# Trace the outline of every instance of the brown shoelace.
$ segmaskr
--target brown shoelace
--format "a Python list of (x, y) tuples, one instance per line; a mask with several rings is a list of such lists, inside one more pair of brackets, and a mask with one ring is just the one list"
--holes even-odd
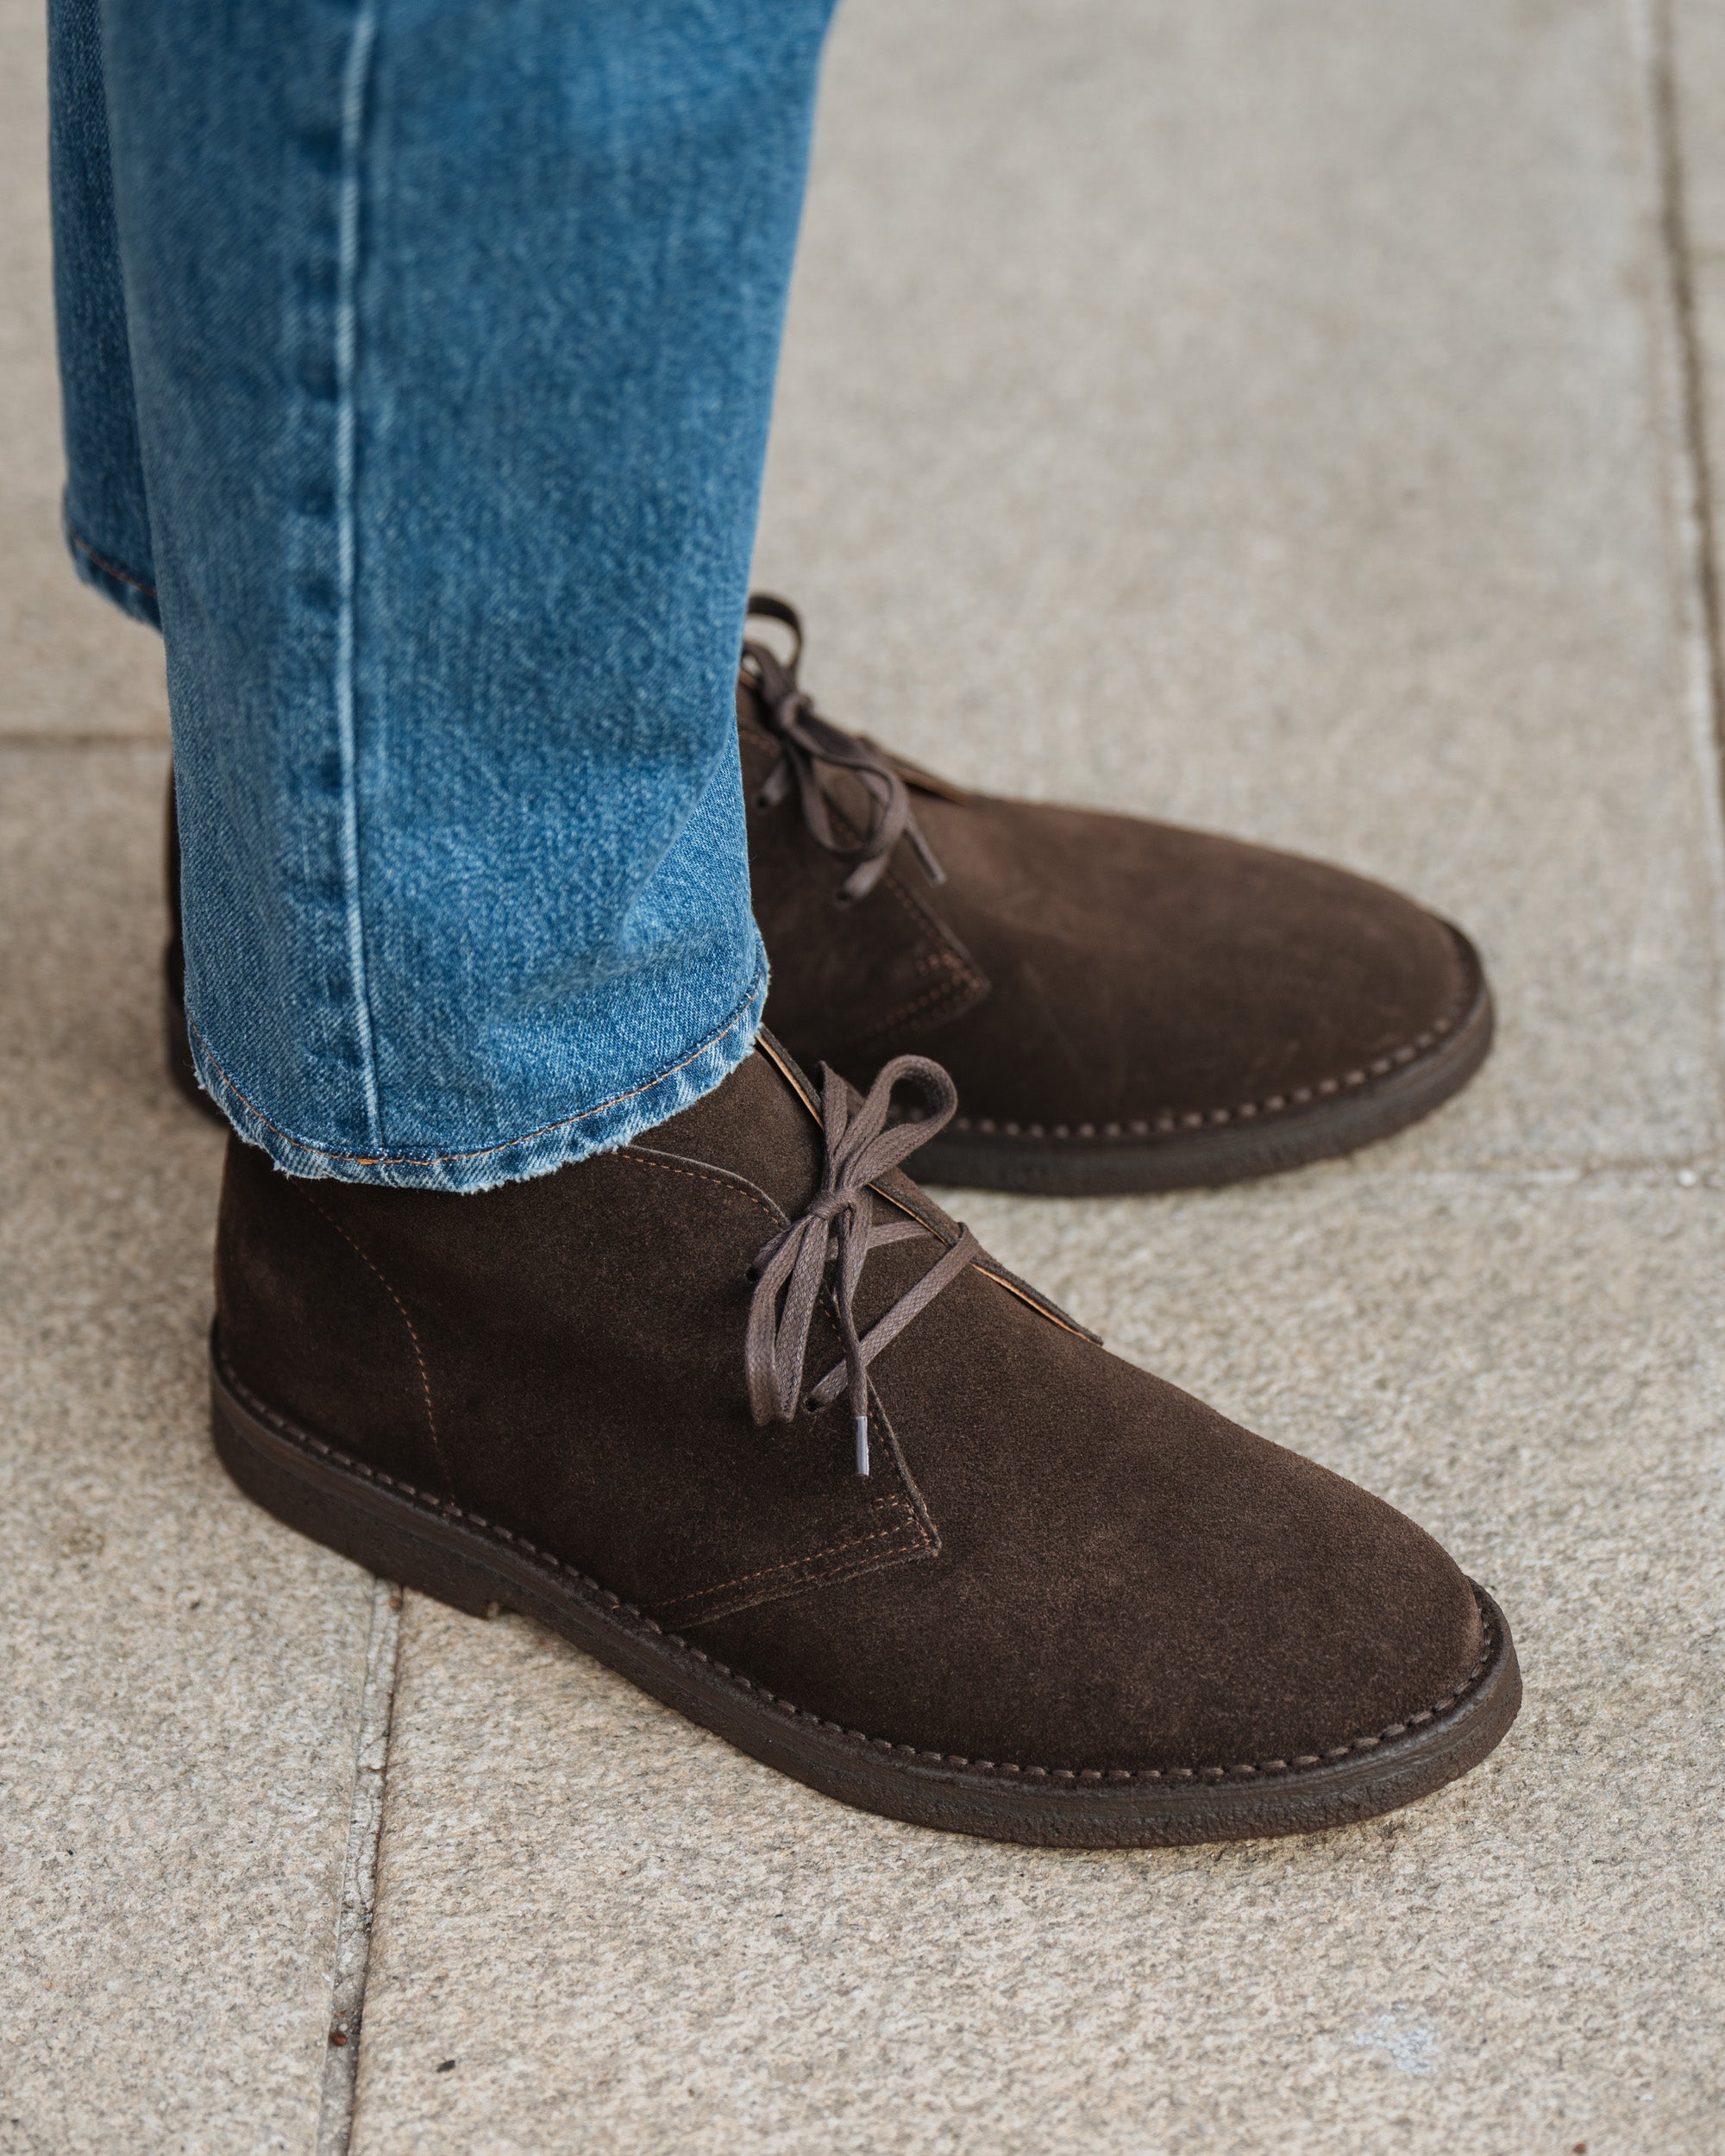
[[(969, 1229), (859, 1338), (854, 1314), (854, 1292), (870, 1250), (930, 1232), (911, 1219), (877, 1220), (869, 1183), (900, 1163), (946, 1125), (957, 1107), (957, 1090), (944, 1069), (923, 1056), (900, 1056), (884, 1066), (854, 1112), (845, 1081), (823, 1065), (822, 1095), (825, 1155), (819, 1188), (803, 1213), (763, 1246), (755, 1260), (756, 1287), (748, 1319), (744, 1363), (753, 1417), (758, 1424), (794, 1419), (800, 1403), (810, 1330), (831, 1256), (831, 1300), (844, 1357), (806, 1395), (811, 1410), (831, 1407), (848, 1388), (855, 1431), (857, 1473), (869, 1474), (869, 1363), (983, 1251)], [(907, 1081), (922, 1085), (930, 1106), (925, 1119), (888, 1124), (894, 1087)]]
[[(916, 820), (905, 780), (881, 750), (864, 737), (846, 732), (817, 713), (811, 696), (798, 686), (797, 671), (803, 644), (800, 616), (787, 602), (763, 594), (750, 596), (748, 616), (776, 621), (791, 630), (794, 646), (787, 661), (766, 645), (749, 640), (743, 647), (742, 670), (758, 694), (764, 723), (780, 745), (781, 755), (757, 797), (761, 806), (775, 806), (795, 785), (806, 825), (819, 844), (836, 857), (854, 857), (856, 864), (840, 887), (839, 899), (847, 904), (865, 897), (879, 881), (900, 837), (908, 840), (929, 882), (938, 886), (946, 880)], [(846, 842), (834, 830), (820, 767), (850, 773), (869, 799), (869, 825), (859, 839)]]

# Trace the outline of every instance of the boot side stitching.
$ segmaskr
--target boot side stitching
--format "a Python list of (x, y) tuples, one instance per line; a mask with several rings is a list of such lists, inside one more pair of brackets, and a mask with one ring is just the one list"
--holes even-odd
[(305, 1200), (349, 1246), (374, 1275), (398, 1308), (409, 1332), (419, 1372), (433, 1453), (441, 1470), (453, 1488), (453, 1479), (437, 1434), (429, 1372), (419, 1337), (405, 1303), (373, 1259), (320, 1203), (307, 1194)]
[(443, 1518), (461, 1521), (564, 1575), (604, 1609), (633, 1620), (742, 1691), (746, 1691), (828, 1733), (841, 1735), (854, 1743), (969, 1771), (978, 1776), (1022, 1777), (1069, 1783), (1219, 1781), (1233, 1777), (1302, 1772), (1359, 1752), (1370, 1752), (1452, 1710), (1485, 1670), (1498, 1644), (1485, 1608), (1474, 1595), (1483, 1628), (1482, 1653), (1470, 1673), (1440, 1700), (1371, 1735), (1317, 1752), (1236, 1764), (1165, 1769), (1044, 1768), (925, 1751), (838, 1725), (742, 1676), (563, 1560), (512, 1532), (386, 1473), (293, 1426), (259, 1398), (223, 1363), (222, 1376), (255, 1416), (298, 1447), (311, 1451), (367, 1481), (395, 1491)]
[(981, 976), (965, 972), (958, 981), (941, 982), (900, 1006), (891, 1017), (847, 1037), (839, 1046), (838, 1053), (865, 1045), (911, 1023), (926, 1006), (950, 1000), (954, 993), (969, 986), (980, 985)]
[(747, 1199), (762, 1211), (778, 1225), (784, 1225), (784, 1215), (739, 1181), (733, 1181), (721, 1175), (704, 1173), (699, 1169), (679, 1166), (637, 1150), (633, 1145), (617, 1149), (616, 1157), (706, 1182)]
[[(897, 1508), (909, 1515), (909, 1520), (825, 1548), (808, 1557), (789, 1560), (705, 1589), (696, 1589), (655, 1606), (663, 1619), (687, 1603), (702, 1601), (733, 1589), (780, 1574), (793, 1572), (831, 1557), (878, 1541), (902, 1537), (906, 1524), (915, 1528), (921, 1547), (932, 1550), (934, 1546), (926, 1528), (905, 1498), (894, 1495), (878, 1501), (881, 1511)], [(707, 1621), (696, 1617), (684, 1621)]]

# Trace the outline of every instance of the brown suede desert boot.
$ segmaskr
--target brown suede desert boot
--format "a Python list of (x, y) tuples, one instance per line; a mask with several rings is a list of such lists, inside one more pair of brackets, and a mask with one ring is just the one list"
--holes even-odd
[[(540, 1620), (755, 1758), (831, 1796), (900, 1820), (1010, 1840), (1072, 1846), (1143, 1846), (1302, 1832), (1362, 1819), (1421, 1796), (1475, 1765), (1503, 1735), (1520, 1701), (1514, 1649), (1498, 1609), (1414, 1524), (1383, 1503), (1126, 1363), (991, 1259), (895, 1165), (952, 1112), (950, 1081), (918, 1058), (888, 1064), (863, 1100), (828, 1072), (819, 1095), (766, 1039), (721, 1087), (637, 1143), (538, 1179), (464, 1196), (292, 1179), (235, 1140), (221, 1206), (213, 1357), (215, 1442), (236, 1481), (273, 1514), (370, 1568), (476, 1614), (506, 1607)], [(888, 1119), (894, 1085), (920, 1096), (922, 1124)]]
[[(1236, 1181), (1352, 1150), (1423, 1117), (1468, 1081), (1490, 1046), (1493, 1006), (1478, 958), (1465, 935), (1393, 891), (1331, 866), (1153, 821), (996, 799), (957, 789), (821, 718), (797, 682), (801, 627), (787, 604), (757, 594), (750, 616), (790, 630), (788, 659), (758, 640), (746, 644), (737, 695), (754, 903), (772, 966), (768, 1018), (794, 1055), (811, 1067), (826, 1060), (863, 1085), (892, 1054), (929, 1054), (946, 1065), (959, 1088), (960, 1114), (912, 1163), (930, 1180), (1055, 1194), (1145, 1190)], [(172, 812), (169, 812), (169, 881), (175, 929), (167, 956), (166, 1053), (174, 1078), (201, 1106), (183, 1015)]]
[(1390, 889), (1327, 864), (1150, 820), (994, 798), (959, 789), (821, 718), (798, 682), (801, 624), (786, 603), (757, 594), (750, 612), (790, 631), (788, 657), (762, 640), (745, 644), (738, 702), (755, 907), (772, 964), (769, 1022), (797, 1058), (830, 1061), (859, 1084), (896, 1052), (938, 1056), (957, 1084), (961, 1113), (911, 1165), (928, 1180), (1048, 1194), (1105, 1193), (1223, 1183), (1353, 1150), (1427, 1114), (1468, 1081), (1490, 1046), (1493, 1005), (1477, 955), (1460, 931)]

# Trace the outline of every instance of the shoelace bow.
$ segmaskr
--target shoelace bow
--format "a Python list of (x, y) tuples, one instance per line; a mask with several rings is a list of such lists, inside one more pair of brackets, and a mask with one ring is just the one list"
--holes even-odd
[[(946, 879), (916, 820), (905, 780), (877, 748), (864, 737), (848, 733), (818, 714), (812, 697), (797, 685), (797, 670), (802, 647), (800, 617), (787, 603), (764, 594), (752, 594), (748, 603), (748, 615), (775, 620), (791, 629), (794, 642), (789, 661), (781, 660), (768, 646), (750, 641), (743, 647), (743, 672), (758, 694), (764, 722), (780, 745), (781, 755), (757, 797), (761, 806), (775, 806), (795, 785), (806, 825), (818, 843), (836, 857), (854, 857), (857, 863), (841, 886), (838, 897), (847, 904), (865, 897), (878, 883), (900, 837), (907, 838), (929, 882), (938, 886)], [(821, 773), (822, 765), (850, 773), (869, 798), (869, 826), (857, 841), (845, 841), (835, 833)]]
[[(860, 1338), (853, 1309), (857, 1282), (870, 1250), (930, 1232), (912, 1219), (877, 1220), (869, 1183), (900, 1163), (945, 1125), (957, 1107), (957, 1090), (944, 1069), (924, 1057), (902, 1055), (886, 1064), (854, 1112), (845, 1081), (825, 1065), (821, 1071), (825, 1155), (819, 1188), (801, 1216), (769, 1240), (757, 1255), (745, 1344), (745, 1368), (752, 1413), (757, 1424), (794, 1419), (800, 1404), (811, 1326), (831, 1257), (831, 1301), (844, 1356), (806, 1395), (811, 1409), (825, 1409), (849, 1389), (859, 1475), (869, 1474), (869, 1363), (983, 1251), (969, 1229)], [(925, 1119), (888, 1125), (893, 1089), (906, 1081), (925, 1087), (931, 1110)]]

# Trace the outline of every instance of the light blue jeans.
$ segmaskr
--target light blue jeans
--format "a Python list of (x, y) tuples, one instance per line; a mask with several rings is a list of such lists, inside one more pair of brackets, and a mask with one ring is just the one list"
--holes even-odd
[(717, 1083), (749, 1050), (765, 994), (765, 962), (750, 908), (732, 696), (768, 417), (827, 0), (53, 0), (52, 147), (70, 548), (84, 579), (165, 632), (180, 823), (190, 1031), (200, 1076), (240, 1131), (293, 1173), (460, 1191), (538, 1173), (627, 1139)]

